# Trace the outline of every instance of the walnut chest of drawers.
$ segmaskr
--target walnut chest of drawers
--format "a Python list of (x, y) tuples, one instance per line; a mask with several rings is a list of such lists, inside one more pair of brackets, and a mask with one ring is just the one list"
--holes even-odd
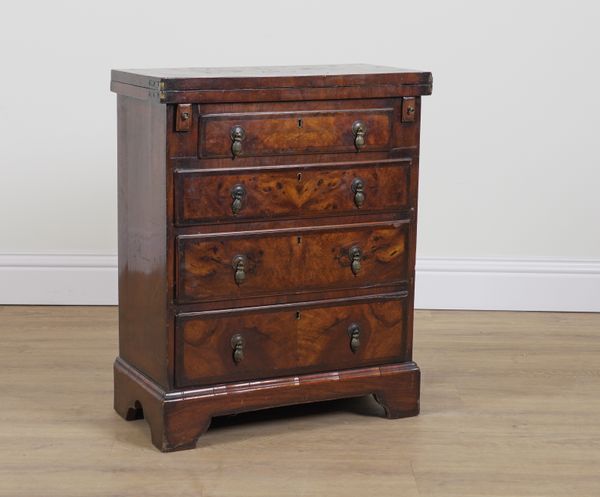
[(412, 360), (412, 341), (421, 95), (431, 94), (431, 73), (367, 65), (199, 69), (113, 70), (111, 87), (118, 97), (119, 306), (119, 355), (115, 363), (115, 410), (127, 420), (147, 418), (154, 445), (164, 451), (193, 447), (214, 416), (284, 405), (374, 394), (390, 419), (419, 413), (420, 370)]

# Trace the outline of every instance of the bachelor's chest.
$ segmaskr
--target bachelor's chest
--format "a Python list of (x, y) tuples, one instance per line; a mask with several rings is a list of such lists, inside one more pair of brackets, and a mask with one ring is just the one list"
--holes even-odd
[(419, 413), (419, 370), (412, 358), (412, 342), (421, 96), (431, 94), (431, 73), (367, 65), (341, 66), (133, 70), (113, 70), (111, 88), (118, 94), (119, 356), (115, 363), (115, 410), (128, 420), (144, 417), (149, 421), (154, 445), (165, 451), (193, 447), (214, 416), (283, 405), (373, 394), (392, 418)]

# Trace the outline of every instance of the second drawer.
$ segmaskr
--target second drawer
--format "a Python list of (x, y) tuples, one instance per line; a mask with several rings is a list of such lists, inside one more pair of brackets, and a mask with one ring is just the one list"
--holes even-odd
[(249, 232), (200, 235), (180, 235), (177, 239), (177, 255), (176, 296), (179, 303), (191, 303), (268, 296), (394, 285), (407, 280), (409, 221), (391, 221), (343, 226), (308, 227)]
[(237, 171), (233, 174), (226, 174), (220, 171), (180, 170), (175, 173), (176, 223), (182, 225), (249, 220), (300, 217), (313, 217), (364, 212), (397, 211), (408, 208), (410, 159), (394, 159), (385, 161), (356, 164), (340, 163), (331, 165), (258, 168)]

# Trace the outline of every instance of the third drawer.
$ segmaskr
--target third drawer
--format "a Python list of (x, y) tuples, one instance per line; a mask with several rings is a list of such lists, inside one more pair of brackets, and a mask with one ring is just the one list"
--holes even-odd
[(231, 302), (236, 299), (339, 290), (347, 290), (397, 285), (407, 280), (408, 270), (409, 220), (398, 220), (347, 225), (291, 228), (271, 230), (190, 235), (180, 235), (177, 240), (176, 291), (177, 303), (206, 302), (224, 300)]

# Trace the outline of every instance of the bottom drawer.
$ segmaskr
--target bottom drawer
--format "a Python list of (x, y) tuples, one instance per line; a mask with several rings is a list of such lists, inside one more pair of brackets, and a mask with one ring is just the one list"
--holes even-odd
[(219, 311), (182, 315), (177, 318), (175, 378), (179, 387), (275, 377), (283, 375), (321, 371), (330, 371), (390, 362), (406, 361), (406, 294), (394, 294), (376, 300), (356, 299), (353, 303), (333, 304), (318, 303), (301, 305), (289, 304), (260, 308)]

